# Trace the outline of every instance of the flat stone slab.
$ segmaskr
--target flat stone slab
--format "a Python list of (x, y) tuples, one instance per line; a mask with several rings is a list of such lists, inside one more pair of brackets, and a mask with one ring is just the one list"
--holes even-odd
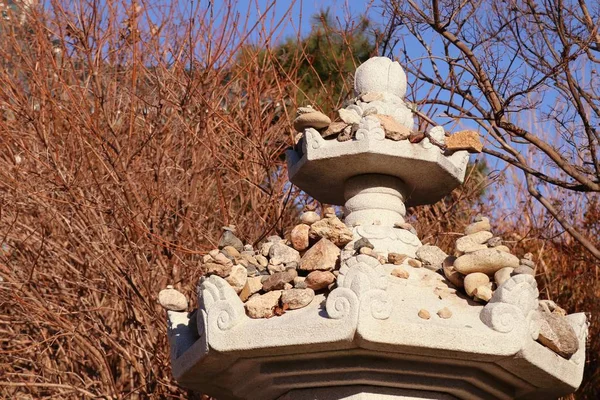
[(339, 205), (344, 205), (344, 184), (349, 177), (366, 174), (378, 174), (394, 176), (402, 180), (407, 188), (406, 206), (412, 206), (435, 203), (463, 182), (469, 155), (466, 151), (459, 151), (450, 156), (445, 156), (441, 149), (430, 143), (428, 139), (416, 144), (411, 143), (407, 140), (397, 141), (386, 139), (376, 120), (365, 121), (366, 128), (357, 132), (355, 139), (343, 142), (323, 139), (316, 130), (308, 128), (299, 144), (301, 151), (291, 149), (287, 151), (288, 173), (291, 182), (313, 197), (324, 203)]

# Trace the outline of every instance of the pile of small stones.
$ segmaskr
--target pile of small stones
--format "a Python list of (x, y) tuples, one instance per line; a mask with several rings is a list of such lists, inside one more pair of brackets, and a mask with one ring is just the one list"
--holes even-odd
[[(496, 288), (515, 275), (524, 274), (535, 276), (535, 265), (532, 253), (526, 253), (521, 259), (510, 253), (510, 249), (502, 243), (502, 239), (492, 234), (489, 219), (479, 215), (473, 223), (467, 226), (464, 235), (455, 242), (455, 255), (446, 257), (442, 265), (444, 276), (456, 287), (463, 290), (468, 296), (477, 301), (486, 303), (491, 299)], [(579, 348), (579, 343), (575, 331), (565, 317), (567, 312), (550, 300), (540, 300), (537, 315), (540, 328), (538, 342), (565, 358), (571, 357)]]
[[(307, 208), (300, 216), (300, 223), (292, 229), (288, 239), (272, 235), (256, 248), (241, 241), (235, 234), (234, 227), (225, 227), (217, 248), (203, 257), (201, 268), (205, 276), (216, 275), (228, 282), (244, 304), (248, 316), (252, 318), (268, 318), (284, 314), (288, 310), (302, 309), (312, 303), (316, 293), (326, 294), (335, 287), (341, 259), (348, 256), (371, 257), (389, 266), (391, 276), (408, 280), (414, 268), (425, 268), (443, 275), (456, 289), (436, 287), (436, 292), (441, 298), (459, 290), (477, 302), (487, 303), (491, 299), (495, 290), (512, 276), (520, 274), (534, 275), (536, 267), (531, 253), (527, 253), (520, 259), (512, 254), (501, 238), (493, 236), (488, 218), (479, 215), (465, 230), (465, 235), (456, 240), (454, 255), (448, 255), (438, 247), (426, 244), (417, 249), (415, 257), (391, 252), (387, 254), (378, 253), (365, 237), (353, 242), (353, 232), (337, 217), (333, 208), (325, 206), (322, 217), (312, 208)], [(567, 312), (549, 300), (540, 300), (537, 319), (540, 324), (539, 342), (563, 357), (568, 358), (578, 350), (579, 344), (575, 332), (565, 317)], [(159, 293), (159, 302), (166, 310), (183, 311), (189, 306), (186, 297), (169, 285)], [(453, 317), (451, 310), (445, 307), (436, 312), (439, 318), (446, 319)], [(422, 308), (417, 315), (426, 321), (431, 318), (430, 312)], [(415, 228), (406, 222), (395, 227), (416, 233)]]
[(444, 261), (442, 266), (445, 277), (457, 287), (463, 289), (467, 295), (477, 301), (487, 302), (491, 299), (494, 289), (513, 276), (519, 274), (535, 275), (535, 264), (531, 253), (525, 254), (521, 260), (511, 253), (509, 248), (503, 244), (502, 239), (492, 234), (489, 218), (482, 216), (478, 216), (473, 223), (467, 226), (465, 230), (465, 235), (456, 240), (455, 247), (455, 255), (447, 257)]
[[(310, 128), (316, 129), (324, 139), (329, 140), (336, 139), (341, 142), (352, 140), (355, 136), (362, 118), (370, 115), (378, 119), (385, 133), (385, 137), (394, 141), (408, 140), (412, 143), (419, 143), (427, 137), (434, 144), (449, 152), (464, 150), (474, 153), (482, 152), (482, 145), (477, 132), (470, 130), (460, 131), (448, 137), (441, 127), (434, 127), (427, 135), (423, 132), (413, 131), (399, 122), (392, 116), (379, 113), (375, 107), (363, 107), (359, 107), (351, 103), (347, 108), (342, 108), (337, 111), (338, 116), (333, 123), (328, 116), (316, 110), (311, 106), (298, 108), (296, 118), (293, 123), (294, 127), (299, 133), (296, 139), (297, 143), (302, 136), (305, 129)], [(381, 93), (368, 93), (355, 98), (353, 102), (369, 103), (381, 100), (386, 95)]]
[(329, 291), (333, 288), (339, 267), (340, 249), (352, 240), (352, 231), (335, 214), (334, 208), (326, 208), (323, 218), (312, 209), (305, 210), (300, 217), (300, 224), (293, 228), (288, 240), (275, 236), (270, 236), (256, 249), (249, 245), (244, 245), (240, 239), (236, 237), (232, 229), (225, 228), (217, 249), (210, 251), (203, 259), (202, 268), (205, 276), (217, 275), (225, 279), (238, 294), (245, 306), (247, 315), (252, 318), (267, 318), (282, 314), (287, 310), (293, 310), (305, 307), (311, 303), (316, 293)]

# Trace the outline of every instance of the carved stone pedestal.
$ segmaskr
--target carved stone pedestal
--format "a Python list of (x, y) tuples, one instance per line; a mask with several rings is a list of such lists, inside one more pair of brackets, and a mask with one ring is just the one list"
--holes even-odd
[[(340, 272), (338, 286), (326, 299), (320, 294), (308, 307), (273, 318), (256, 320), (248, 318), (237, 295), (225, 281), (215, 275), (204, 280), (200, 288), (201, 306), (195, 314), (169, 312), (173, 373), (181, 385), (215, 396), (219, 399), (295, 400), (304, 399), (452, 399), (549, 399), (568, 394), (577, 388), (582, 379), (585, 349), (586, 322), (583, 313), (569, 316), (580, 340), (580, 350), (568, 361), (535, 341), (538, 325), (532, 314), (538, 295), (534, 278), (522, 274), (508, 280), (495, 298), (486, 306), (476, 304), (450, 289), (439, 274), (423, 268), (410, 269), (410, 278), (400, 279), (389, 275), (390, 265), (375, 265), (373, 257), (359, 256), (350, 259)], [(443, 318), (437, 312), (445, 307), (452, 312), (451, 318)], [(421, 309), (430, 310), (430, 319), (424, 319), (418, 315)]]

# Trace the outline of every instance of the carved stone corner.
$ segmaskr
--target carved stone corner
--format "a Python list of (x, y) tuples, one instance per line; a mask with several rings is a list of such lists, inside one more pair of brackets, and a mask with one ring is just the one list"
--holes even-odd
[[(206, 314), (202, 318), (206, 325), (207, 330), (217, 329), (220, 331), (226, 331), (231, 329), (242, 322), (248, 319), (246, 315), (244, 305), (232, 287), (223, 279), (214, 275), (207, 278), (202, 278), (201, 282), (198, 289), (198, 299), (200, 311)], [(199, 333), (202, 329), (198, 323)]]
[(302, 143), (303, 148), (302, 149), (304, 154), (308, 153), (309, 149), (318, 149), (324, 146), (326, 142), (317, 130), (313, 128), (307, 128), (304, 133), (304, 137), (305, 139)]
[(365, 255), (359, 255), (350, 258), (343, 263), (337, 281), (338, 287), (329, 294), (326, 303), (326, 310), (329, 318), (338, 319), (357, 313), (359, 317), (363, 316), (381, 320), (389, 318), (392, 310), (392, 301), (387, 292), (388, 280), (383, 267), (376, 258)]
[(522, 274), (511, 278), (498, 287), (488, 304), (482, 310), (480, 314), (480, 318), (483, 323), (495, 331), (503, 333), (508, 333), (519, 330), (529, 333), (531, 337), (535, 340), (539, 333), (539, 326), (535, 320), (535, 311), (537, 310), (539, 293), (534, 276)]
[(385, 132), (379, 121), (376, 117), (368, 116), (361, 119), (359, 126), (356, 132), (355, 136), (358, 141), (366, 141), (370, 140), (379, 141), (385, 140)]
[(577, 365), (583, 365), (585, 361), (585, 347), (589, 332), (589, 321), (585, 313), (574, 313), (566, 316), (567, 320), (573, 328), (577, 336), (579, 343), (579, 350), (569, 359)]

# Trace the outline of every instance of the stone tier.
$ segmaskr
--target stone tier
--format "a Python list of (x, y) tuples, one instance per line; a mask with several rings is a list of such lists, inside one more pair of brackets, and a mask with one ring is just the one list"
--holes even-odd
[[(338, 278), (338, 286), (326, 297), (318, 294), (310, 305), (275, 318), (255, 320), (246, 316), (242, 302), (231, 287), (221, 278), (214, 276), (204, 279), (199, 288), (199, 309), (193, 313), (168, 311), (173, 374), (181, 385), (224, 399), (300, 399), (304, 390), (316, 397), (314, 389), (325, 388), (322, 398), (353, 398), (352, 390), (361, 384), (372, 389), (355, 392), (388, 398), (533, 399), (554, 398), (573, 392), (580, 384), (583, 373), (587, 327), (584, 313), (567, 316), (580, 341), (579, 351), (567, 360), (535, 341), (538, 329), (535, 313), (538, 294), (534, 278), (528, 275), (517, 275), (503, 283), (491, 301), (484, 306), (467, 298), (447, 285), (440, 274), (423, 268), (411, 269), (409, 279), (400, 279), (390, 275), (391, 265), (377, 265), (366, 256), (356, 256), (346, 262)], [(332, 388), (338, 388), (341, 393), (350, 390), (347, 396), (331, 397)], [(421, 310), (428, 310), (428, 319), (424, 319)]]
[(459, 151), (447, 156), (427, 139), (415, 145), (407, 140), (397, 141), (387, 139), (379, 121), (374, 117), (368, 116), (362, 118), (354, 140), (342, 142), (323, 139), (317, 130), (308, 127), (295, 149), (288, 150), (286, 154), (290, 181), (313, 197), (324, 203), (339, 205), (345, 205), (345, 184), (351, 178), (359, 175), (370, 174), (385, 175), (398, 178), (405, 187), (405, 202), (407, 207), (435, 203), (449, 193), (463, 181), (469, 157), (467, 151)]

